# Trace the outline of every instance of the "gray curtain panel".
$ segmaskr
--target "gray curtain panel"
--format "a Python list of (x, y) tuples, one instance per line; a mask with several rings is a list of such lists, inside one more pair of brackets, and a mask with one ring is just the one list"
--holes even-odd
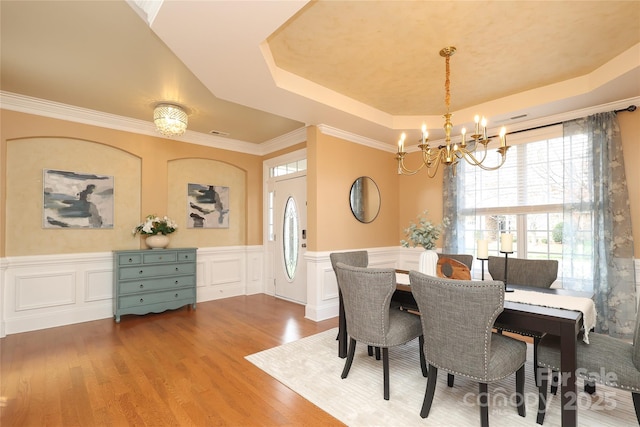
[[(616, 112), (606, 112), (564, 123), (565, 158), (574, 160), (564, 162), (563, 260), (563, 287), (581, 290), (593, 290), (598, 317), (596, 331), (620, 338), (633, 339), (637, 307), (636, 301), (633, 239), (631, 229), (631, 218), (621, 139)], [(579, 156), (569, 151), (581, 146), (584, 152)]]

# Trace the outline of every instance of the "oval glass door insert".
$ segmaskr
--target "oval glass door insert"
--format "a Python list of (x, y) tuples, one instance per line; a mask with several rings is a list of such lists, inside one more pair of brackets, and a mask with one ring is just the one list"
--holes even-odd
[(298, 260), (299, 248), (299, 232), (298, 234), (299, 223), (298, 210), (294, 198), (289, 197), (285, 206), (283, 225), (283, 252), (285, 268), (289, 280), (294, 279)]

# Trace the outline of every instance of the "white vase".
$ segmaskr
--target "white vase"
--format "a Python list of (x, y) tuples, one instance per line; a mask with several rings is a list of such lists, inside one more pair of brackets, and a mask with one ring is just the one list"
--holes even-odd
[(167, 247), (170, 241), (169, 236), (161, 234), (154, 235), (148, 235), (145, 240), (147, 246), (152, 249), (163, 249)]
[(438, 256), (436, 251), (432, 250), (426, 250), (420, 254), (419, 264), (418, 271), (427, 275), (436, 276), (436, 269), (438, 260)]

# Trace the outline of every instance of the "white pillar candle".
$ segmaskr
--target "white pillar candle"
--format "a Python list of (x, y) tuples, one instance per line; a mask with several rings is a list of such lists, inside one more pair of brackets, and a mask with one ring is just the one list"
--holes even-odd
[(513, 235), (509, 233), (503, 233), (501, 236), (501, 246), (500, 251), (503, 252), (513, 252), (512, 248), (513, 244)]
[(477, 241), (477, 258), (480, 259), (488, 259), (488, 241), (484, 239), (482, 239)]

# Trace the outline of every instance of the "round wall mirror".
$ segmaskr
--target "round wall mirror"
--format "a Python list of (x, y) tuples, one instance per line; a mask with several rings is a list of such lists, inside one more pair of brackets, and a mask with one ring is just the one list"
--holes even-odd
[(378, 187), (374, 180), (370, 177), (362, 176), (355, 180), (351, 187), (350, 194), (350, 206), (353, 214), (357, 220), (363, 223), (371, 223), (377, 216), (380, 209), (380, 195)]

